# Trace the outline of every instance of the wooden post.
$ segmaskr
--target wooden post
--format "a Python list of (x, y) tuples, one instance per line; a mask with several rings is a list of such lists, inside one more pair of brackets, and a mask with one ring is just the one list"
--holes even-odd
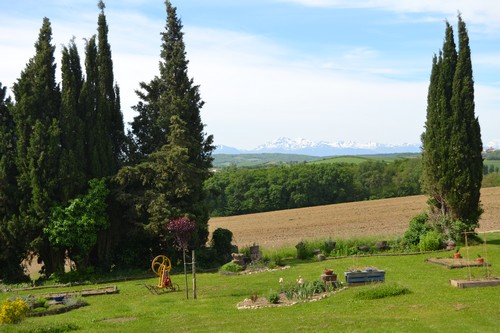
[(195, 252), (193, 249), (192, 254), (192, 270), (193, 288), (193, 298), (196, 299), (197, 299), (196, 290), (196, 269)]
[(185, 279), (186, 295), (186, 299), (188, 299), (188, 287), (187, 270), (186, 256), (186, 252), (187, 251), (183, 250), (183, 254), (184, 270)]

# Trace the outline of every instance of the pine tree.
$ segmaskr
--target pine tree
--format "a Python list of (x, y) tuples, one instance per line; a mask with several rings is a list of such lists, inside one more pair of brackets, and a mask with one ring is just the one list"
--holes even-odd
[[(182, 25), (176, 14), (176, 8), (166, 1), (167, 22), (165, 31), (162, 35), (162, 46), (159, 76), (155, 77), (149, 84), (141, 83), (141, 88), (146, 92), (137, 92), (142, 100), (135, 109), (140, 112), (132, 124), (139, 153), (143, 160), (141, 164), (121, 170), (117, 178), (119, 183), (125, 187), (138, 183), (138, 175), (142, 177), (145, 188), (139, 192), (149, 194), (145, 197), (153, 199), (145, 203), (149, 220), (147, 228), (160, 236), (165, 223), (175, 218), (187, 216), (198, 224), (193, 241), (194, 246), (204, 244), (208, 236), (208, 212), (203, 203), (203, 183), (208, 178), (212, 160), (211, 153), (214, 149), (212, 135), (206, 136), (200, 114), (203, 103), (199, 94), (199, 89), (188, 76), (188, 64), (183, 40)], [(136, 207), (144, 207), (136, 202)]]
[(86, 175), (85, 168), (86, 162), (84, 150), (84, 124), (81, 117), (82, 113), (81, 106), (79, 100), (83, 84), (83, 77), (79, 54), (73, 39), (68, 46), (63, 46), (62, 57), (62, 81), (61, 114), (60, 118), (61, 130), (61, 146), (60, 185), (62, 197), (62, 201), (67, 201), (74, 198), (86, 188)]
[(474, 93), (469, 43), (465, 24), (459, 15), (459, 51), (457, 56), (453, 35), (452, 27), (446, 22), (446, 34), (443, 50), (438, 57), (434, 56), (428, 95), (427, 116), (425, 131), (422, 136), (423, 151), (422, 156), (423, 173), (422, 177), (425, 189), (430, 196), (429, 201), (431, 212), (431, 222), (435, 227), (449, 236), (456, 239), (460, 238), (463, 231), (472, 231), (476, 228), (479, 217), (482, 211), (479, 205), (479, 193), (482, 177), (482, 145), (479, 124), (474, 114)]
[(20, 220), (28, 224), (27, 228), (30, 232), (28, 236), (31, 240), (31, 249), (38, 254), (45, 264), (46, 273), (50, 273), (62, 269), (63, 255), (55, 249), (50, 248), (47, 238), (43, 236), (42, 230), (48, 223), (50, 209), (54, 203), (60, 200), (61, 196), (59, 185), (59, 172), (61, 148), (59, 118), (60, 120), (60, 91), (55, 79), (54, 47), (51, 43), (52, 31), (49, 19), (44, 17), (38, 40), (35, 45), (36, 54), (28, 63), (13, 89), (16, 102), (13, 113), (17, 128), (17, 158), (16, 162), (19, 172), (18, 183), (22, 198), (20, 202)]

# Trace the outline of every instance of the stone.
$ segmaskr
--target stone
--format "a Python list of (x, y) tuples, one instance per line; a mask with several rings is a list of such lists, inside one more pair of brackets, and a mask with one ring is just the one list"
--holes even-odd
[(389, 250), (391, 247), (387, 245), (387, 241), (377, 241), (375, 246), (377, 250), (383, 251), (385, 250)]
[(367, 246), (358, 246), (357, 249), (363, 252), (367, 252), (371, 249)]
[(252, 261), (260, 260), (262, 258), (262, 254), (258, 245), (254, 245), (250, 247), (250, 256)]

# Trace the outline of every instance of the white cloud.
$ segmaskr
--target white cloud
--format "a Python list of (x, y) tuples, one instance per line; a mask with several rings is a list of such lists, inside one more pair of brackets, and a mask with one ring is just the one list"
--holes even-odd
[(276, 0), (280, 2), (288, 2), (301, 4), (307, 6), (341, 8), (353, 8), (378, 9), (400, 13), (439, 13), (448, 18), (456, 16), (459, 10), (462, 13), (465, 21), (472, 24), (478, 24), (487, 26), (489, 31), (494, 29), (500, 27), (500, 2), (488, 0), (441, 0), (439, 1), (433, 0), (358, 0), (354, 1), (350, 0)]

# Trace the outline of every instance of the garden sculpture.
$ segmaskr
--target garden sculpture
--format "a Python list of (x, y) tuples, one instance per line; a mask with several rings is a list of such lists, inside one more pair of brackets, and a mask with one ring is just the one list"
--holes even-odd
[(164, 255), (159, 255), (153, 259), (151, 267), (153, 272), (158, 276), (158, 282), (157, 286), (145, 285), (151, 293), (159, 294), (162, 291), (171, 291), (180, 290), (177, 284), (173, 284), (170, 277), (170, 271), (172, 267), (170, 259)]

